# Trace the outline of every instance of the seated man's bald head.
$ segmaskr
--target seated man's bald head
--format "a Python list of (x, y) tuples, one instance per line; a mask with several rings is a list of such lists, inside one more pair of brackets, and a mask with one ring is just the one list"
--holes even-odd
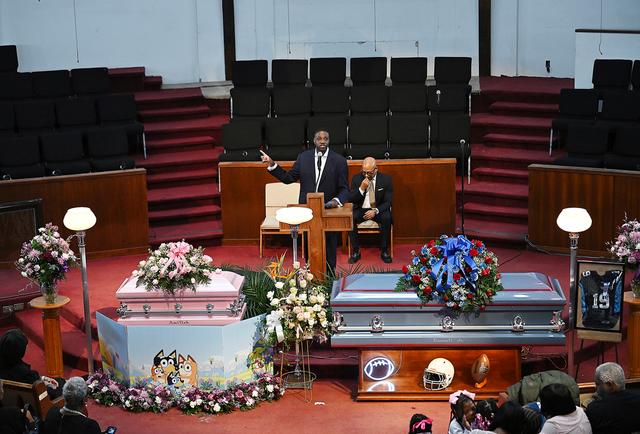
[(366, 157), (363, 161), (362, 165), (362, 169), (364, 172), (368, 172), (374, 170), (377, 166), (377, 164), (375, 158), (371, 157)]

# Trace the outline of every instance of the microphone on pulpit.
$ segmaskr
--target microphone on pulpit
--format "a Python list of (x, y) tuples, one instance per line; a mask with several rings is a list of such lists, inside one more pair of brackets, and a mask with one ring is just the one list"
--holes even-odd
[(463, 138), (459, 141), (461, 149), (461, 231), (462, 235), (465, 235), (464, 222), (464, 200), (465, 168), (465, 162), (466, 158), (465, 151), (466, 142)]
[(440, 105), (440, 101), (441, 93), (440, 89), (437, 89), (436, 92), (437, 101), (436, 102), (438, 106)]

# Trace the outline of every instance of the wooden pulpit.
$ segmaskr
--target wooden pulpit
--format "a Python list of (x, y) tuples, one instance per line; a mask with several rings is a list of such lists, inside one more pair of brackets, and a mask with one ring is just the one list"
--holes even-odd
[[(313, 213), (313, 219), (301, 225), (299, 230), (308, 232), (308, 246), (310, 271), (317, 279), (322, 279), (326, 272), (326, 249), (325, 232), (341, 232), (353, 229), (352, 204), (347, 202), (342, 208), (324, 209), (324, 193), (307, 193), (307, 204), (298, 206), (305, 206), (311, 209)], [(279, 227), (283, 230), (290, 230), (289, 225), (281, 222)]]

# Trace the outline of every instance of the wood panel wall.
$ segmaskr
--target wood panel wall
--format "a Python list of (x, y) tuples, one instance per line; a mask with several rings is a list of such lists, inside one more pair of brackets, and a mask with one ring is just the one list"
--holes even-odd
[(631, 218), (640, 218), (640, 173), (632, 171), (581, 168), (533, 164), (529, 166), (529, 206), (528, 225), (529, 239), (536, 245), (546, 250), (568, 252), (568, 234), (557, 227), (556, 219), (562, 209), (568, 207), (581, 207), (588, 211), (593, 221), (592, 227), (580, 235), (579, 252), (586, 255), (607, 256), (605, 244), (613, 238), (626, 213)]
[[(455, 159), (417, 159), (415, 160), (400, 160), (378, 161), (379, 170), (392, 177), (394, 191), (393, 202), (394, 238), (396, 242), (407, 243), (421, 243), (430, 238), (438, 237), (444, 233), (453, 234), (455, 230)], [(224, 234), (223, 245), (256, 244), (259, 239), (259, 227), (265, 216), (265, 184), (279, 181), (269, 174), (264, 163), (258, 162), (224, 162), (219, 164), (223, 230)], [(361, 170), (362, 160), (348, 161), (350, 183), (353, 175)], [(292, 161), (279, 163), (287, 170), (293, 165)]]
[(90, 207), (98, 219), (96, 225), (87, 232), (86, 243), (88, 255), (94, 257), (147, 252), (148, 246), (148, 224), (146, 174), (144, 168), (125, 171), (120, 171), (6, 181), (0, 182), (0, 203), (14, 202), (38, 198), (42, 198), (43, 214), (44, 223), (51, 222), (60, 227), (61, 233), (66, 237), (71, 233), (63, 226), (63, 218), (68, 208), (80, 206)]

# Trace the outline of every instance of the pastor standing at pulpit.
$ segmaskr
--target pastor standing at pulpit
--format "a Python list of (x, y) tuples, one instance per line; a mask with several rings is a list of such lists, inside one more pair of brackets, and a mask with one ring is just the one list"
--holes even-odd
[[(348, 175), (347, 162), (343, 156), (329, 149), (329, 133), (325, 131), (316, 131), (314, 135), (314, 148), (301, 152), (298, 156), (292, 168), (288, 172), (283, 169), (266, 154), (262, 151), (261, 160), (268, 163), (268, 171), (281, 182), (289, 184), (300, 180), (299, 204), (306, 203), (308, 193), (321, 192), (325, 194), (325, 208), (333, 208), (340, 207), (348, 200), (349, 192), (347, 179)], [(326, 233), (326, 255), (328, 270), (335, 270), (338, 233)]]
[(380, 226), (381, 234), (380, 244), (381, 258), (385, 263), (391, 263), (392, 259), (388, 251), (389, 232), (391, 227), (392, 218), (391, 213), (391, 206), (393, 195), (393, 189), (391, 177), (378, 171), (376, 160), (372, 157), (368, 157), (363, 160), (362, 167), (362, 172), (353, 176), (351, 186), (350, 200), (353, 204), (353, 229), (350, 233), (350, 238), (353, 251), (349, 259), (349, 263), (356, 263), (361, 257), (357, 229), (357, 225), (368, 220), (375, 221)]

